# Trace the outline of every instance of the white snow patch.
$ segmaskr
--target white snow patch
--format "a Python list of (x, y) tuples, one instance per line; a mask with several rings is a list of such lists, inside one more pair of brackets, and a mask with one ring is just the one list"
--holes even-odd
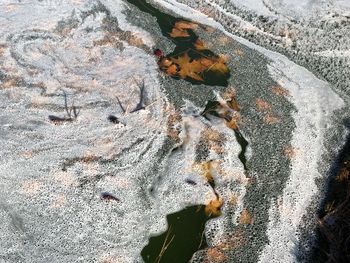
[(256, 12), (259, 15), (271, 16), (275, 16), (266, 6), (263, 2), (262, 0), (231, 0), (231, 2), (235, 5), (239, 7), (247, 10)]
[(330, 57), (350, 57), (350, 50), (325, 50), (323, 51), (315, 52), (313, 53), (319, 56)]
[(270, 220), (268, 230), (268, 235), (270, 243), (264, 249), (259, 262), (293, 262), (296, 260), (292, 251), (297, 239), (296, 232), (299, 226), (313, 195), (319, 191), (314, 181), (317, 177), (321, 176), (318, 171), (318, 163), (321, 159), (323, 149), (324, 131), (331, 126), (330, 116), (334, 110), (341, 108), (344, 104), (341, 98), (331, 90), (328, 84), (315, 78), (310, 72), (294, 64), (287, 65), (287, 61), (278, 60), (273, 62), (269, 68), (270, 72), (279, 84), (289, 90), (291, 97), (291, 102), (296, 106), (297, 110), (293, 115), (296, 126), (291, 144), (295, 152), (295, 157), (291, 159), (292, 168), (291, 175), (284, 190), (283, 194), (274, 205), (270, 209)]

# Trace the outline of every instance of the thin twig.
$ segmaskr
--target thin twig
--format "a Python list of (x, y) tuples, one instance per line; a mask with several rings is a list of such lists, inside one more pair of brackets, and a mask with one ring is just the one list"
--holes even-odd
[(75, 118), (76, 120), (80, 112), (80, 108), (77, 112), (77, 107), (75, 106), (73, 106), (74, 119)]
[[(64, 106), (67, 116), (68, 117), (61, 117), (63, 118), (53, 115), (49, 115), (49, 120), (55, 123), (59, 123), (67, 121), (71, 122), (77, 119), (78, 116), (80, 112), (80, 108), (78, 111), (78, 107), (74, 106), (74, 100), (69, 108), (68, 103), (68, 99), (67, 94), (64, 90), (63, 92), (64, 100)], [(72, 115), (72, 111), (74, 115), (73, 117)]]
[[(157, 258), (156, 259), (157, 261), (155, 262), (159, 263), (161, 259), (162, 255), (163, 255), (165, 250), (163, 249), (167, 248), (170, 243), (167, 246), (166, 244), (171, 231), (171, 226), (170, 226), (167, 232), (167, 234), (164, 241), (160, 252)], [(170, 242), (172, 241), (175, 235), (174, 235)]]
[(118, 97), (116, 97), (117, 100), (119, 105), (125, 115), (125, 113), (126, 111)]
[(175, 237), (175, 235), (173, 235), (173, 236), (168, 243), (166, 242), (170, 233), (171, 229), (170, 231), (171, 227), (170, 227), (167, 234), (164, 242), (160, 252), (157, 258), (157, 261), (155, 262), (159, 263), (163, 255)]
[(200, 243), (197, 249), (198, 250), (200, 250), (201, 247), (203, 242), (205, 233), (205, 228), (202, 233)]
[(144, 109), (144, 91), (145, 85), (143, 80), (142, 85), (139, 85), (140, 92), (140, 96), (139, 101), (135, 108), (131, 111), (129, 112), (132, 113), (138, 111), (142, 109)]
[(65, 109), (69, 118), (71, 118), (71, 109), (69, 112), (68, 103), (67, 96), (66, 92), (63, 91), (64, 97)]
[(164, 248), (161, 252), (159, 256), (160, 256), (158, 261), (156, 262), (159, 263), (161, 259), (161, 258), (171, 243), (175, 237), (175, 235), (173, 235), (173, 236), (169, 242)]

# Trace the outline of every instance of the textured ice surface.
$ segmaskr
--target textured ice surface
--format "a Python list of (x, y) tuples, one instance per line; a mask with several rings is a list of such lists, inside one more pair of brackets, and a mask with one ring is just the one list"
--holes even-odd
[[(144, 43), (137, 40), (138, 36), (144, 37), (146, 44), (149, 37), (138, 32), (134, 40), (132, 34), (118, 28), (117, 21), (107, 21), (110, 17), (109, 11), (98, 1), (76, 9), (69, 3), (27, 1), (21, 4), (2, 3), (2, 10), (10, 9), (13, 19), (3, 31), (1, 41), (5, 44), (1, 59), (1, 115), (0, 119), (1, 171), (1, 221), (0, 256), (6, 262), (78, 262), (97, 261), (117, 255), (122, 262), (134, 262), (150, 235), (165, 229), (165, 216), (169, 213), (179, 210), (187, 204), (204, 203), (213, 196), (210, 186), (199, 183), (195, 191), (183, 181), (188, 176), (180, 162), (172, 166), (171, 171), (167, 171), (160, 148), (166, 147), (166, 101), (158, 81), (158, 68), (155, 59), (136, 45)], [(81, 109), (77, 120), (56, 125), (48, 121), (48, 115), (65, 116), (63, 91), (67, 94), (69, 107), (73, 104)], [(143, 80), (145, 84), (148, 108), (134, 113), (129, 113), (138, 102), (139, 92), (137, 84)], [(149, 189), (154, 180), (164, 175), (167, 185), (159, 187), (155, 196), (150, 196)], [(100, 200), (101, 192), (108, 192), (119, 198), (118, 202)], [(114, 125), (106, 120), (109, 114), (116, 114), (122, 123)], [(128, 112), (124, 115), (118, 105), (117, 95)], [(33, 14), (35, 23), (28, 24)]]
[[(325, 129), (331, 125), (330, 114), (336, 110), (342, 108), (344, 104), (341, 98), (334, 93), (327, 84), (314, 78), (311, 73), (292, 64), (287, 65), (280, 61), (271, 64), (271, 72), (279, 81), (282, 86), (289, 90), (292, 97), (291, 100), (298, 110), (293, 116), (296, 124), (291, 145), (295, 152), (292, 161), (292, 171), (283, 193), (271, 207), (268, 234), (270, 242), (262, 253), (260, 260), (262, 262), (291, 262), (295, 261), (295, 253), (289, 253), (295, 249), (295, 241), (299, 239), (296, 234), (298, 228), (302, 222), (302, 217), (307, 211), (313, 196), (317, 193), (316, 179), (322, 177), (318, 170), (319, 160), (322, 160), (322, 154), (324, 150), (322, 143), (325, 139)], [(283, 72), (282, 77), (279, 73)]]
[[(313, 211), (309, 206), (319, 190), (315, 181), (323, 177), (319, 172), (320, 163), (326, 150), (323, 146), (324, 140), (328, 140), (326, 133), (332, 125), (332, 112), (343, 108), (343, 114), (349, 111), (348, 107), (344, 110), (345, 105), (343, 100), (331, 89), (331, 85), (317, 79), (312, 73), (288, 60), (286, 57), (257, 46), (245, 40), (235, 37), (239, 41), (265, 54), (271, 61), (269, 68), (272, 76), (280, 85), (289, 91), (289, 99), (296, 108), (293, 118), (296, 125), (291, 143), (292, 152), (291, 173), (281, 196), (271, 203), (269, 225), (267, 232), (269, 243), (262, 252), (260, 258), (260, 262), (296, 262), (298, 257), (297, 245), (299, 241), (299, 227), (304, 224), (302, 217), (314, 217), (306, 212)], [(223, 29), (221, 24), (207, 18), (198, 14), (199, 21)], [(178, 8), (182, 10), (182, 15), (186, 16), (186, 8), (182, 5), (176, 5), (173, 0), (164, 2), (171, 2)], [(221, 12), (219, 2), (210, 1), (211, 5)], [(345, 88), (344, 99), (349, 102), (349, 91)], [(189, 7), (187, 17), (190, 18), (191, 9)], [(332, 87), (341, 93), (340, 87)], [(341, 68), (335, 68), (338, 72), (342, 73)], [(348, 81), (344, 86), (348, 88)]]
[[(141, 250), (147, 243), (149, 237), (166, 229), (166, 215), (193, 204), (205, 204), (215, 197), (213, 190), (197, 170), (192, 168), (196, 146), (203, 130), (207, 130), (211, 126), (202, 119), (184, 115), (179, 128), (186, 127), (182, 135), (189, 143), (170, 156), (174, 144), (169, 138), (168, 116), (175, 110), (167, 101), (160, 84), (158, 68), (155, 58), (149, 54), (153, 43), (149, 33), (126, 22), (121, 3), (92, 1), (86, 3), (63, 1), (55, 2), (25, 1), (21, 3), (2, 1), (1, 16), (6, 24), (1, 30), (1, 86), (0, 93), (1, 107), (0, 120), (1, 218), (0, 257), (5, 262), (102, 262), (108, 260), (123, 262), (134, 262), (139, 259)], [(217, 129), (226, 129), (230, 138), (226, 143), (233, 155), (228, 159), (235, 164), (237, 172), (243, 170), (237, 157), (240, 148), (229, 128), (218, 125)], [(66, 94), (68, 108), (78, 107), (80, 111), (76, 120), (56, 123), (50, 122), (48, 116), (52, 115), (62, 118), (69, 118), (65, 106), (64, 94)], [(139, 86), (143, 81), (145, 86), (146, 109), (131, 113), (139, 99)], [(101, 199), (101, 194), (106, 192), (115, 196), (115, 200), (106, 201)], [(119, 119), (120, 123), (115, 125), (106, 119), (112, 113)], [(196, 186), (185, 183), (188, 178), (197, 182)], [(117, 96), (126, 110), (124, 114), (118, 102)]]
[[(179, 81), (171, 81), (159, 72), (152, 50), (162, 36), (154, 20), (121, 1), (17, 1), (5, 0), (0, 3), (0, 219), (0, 261), (11, 262), (140, 262), (140, 252), (147, 243), (149, 237), (166, 229), (166, 215), (193, 204), (206, 204), (216, 196), (196, 165), (197, 152), (206, 137), (221, 135), (226, 139), (221, 149), (210, 149), (206, 161), (211, 160), (221, 171), (214, 175), (217, 191), (224, 200), (223, 215), (207, 223), (206, 234), (209, 247), (222, 250), (224, 240), (232, 233), (226, 259), (230, 263), (236, 254), (247, 262), (285, 262), (295, 261), (295, 245), (299, 240), (298, 233), (307, 209), (318, 190), (314, 180), (325, 177), (318, 170), (321, 161), (326, 168), (330, 164), (321, 158), (326, 151), (327, 134), (336, 129), (343, 133), (332, 113), (337, 112), (342, 119), (350, 101), (345, 86), (332, 86), (342, 97), (333, 92), (330, 84), (320, 80), (304, 68), (293, 63), (286, 57), (263, 48), (229, 33), (258, 32), (254, 37), (258, 41), (262, 35), (281, 43), (288, 49), (292, 35), (280, 36), (259, 26), (255, 21), (248, 21), (239, 10), (235, 13), (225, 1), (195, 1), (156, 0), (158, 4), (175, 13), (218, 28), (216, 52), (229, 53), (232, 57), (233, 78), (229, 84), (236, 85), (237, 98), (242, 107), (243, 123), (242, 128), (249, 141), (249, 166), (252, 172), (249, 179), (238, 157), (241, 148), (233, 132), (219, 119), (208, 120), (198, 116), (202, 109), (192, 101), (182, 101), (184, 107), (176, 109), (169, 98), (167, 89), (180, 89), (189, 84)], [(300, 12), (291, 1), (231, 1), (285, 22), (286, 17)], [(76, 106), (80, 111), (76, 120), (57, 123), (49, 121), (48, 115), (67, 118), (63, 95), (66, 94), (69, 108)], [(277, 118), (258, 111), (255, 104), (258, 95), (269, 99)], [(139, 86), (143, 81), (145, 86), (145, 109), (132, 113), (139, 99)], [(317, 55), (338, 54), (343, 60), (343, 51), (321, 43)], [(246, 207), (253, 210), (251, 226), (242, 226), (240, 216)], [(145, 27), (137, 26), (128, 20), (127, 11), (136, 14)], [(282, 96), (271, 93), (271, 85), (278, 84), (289, 93)], [(346, 1), (337, 1), (329, 9), (345, 11)], [(193, 260), (210, 259), (208, 251), (199, 251)], [(238, 32), (227, 26), (226, 21), (239, 21)], [(327, 23), (347, 20), (345, 16), (325, 18)], [(117, 199), (108, 201), (101, 199), (101, 193), (111, 193)], [(121, 121), (117, 124), (108, 122), (107, 118), (111, 113)], [(212, 96), (200, 100), (221, 99), (220, 92), (214, 92)], [(236, 62), (248, 69), (243, 73), (233, 67)], [(247, 71), (257, 63), (261, 63), (261, 69)], [(276, 8), (282, 14), (271, 11), (264, 3)], [(275, 155), (256, 154), (265, 149)], [(195, 186), (186, 183), (186, 178), (195, 181)], [(244, 244), (245, 240), (253, 241), (254, 247)], [(194, 92), (206, 86), (192, 86)], [(339, 44), (342, 49), (348, 41), (343, 40)], [(121, 110), (118, 99), (126, 109), (125, 113)], [(196, 2), (195, 11), (185, 4), (192, 5)], [(242, 74), (255, 74), (253, 79), (248, 75), (241, 78)], [(215, 9), (208, 9), (204, 3), (208, 3)], [(234, 55), (233, 48), (243, 56)], [(281, 180), (272, 176), (282, 174)], [(316, 9), (324, 6), (312, 4)], [(253, 196), (262, 197), (257, 202)], [(239, 251), (240, 246), (249, 250)], [(287, 116), (283, 120), (277, 116)]]
[[(349, 14), (350, 10), (347, 1), (295, 1), (273, 0), (239, 1), (230, 1), (208, 0), (201, 1), (189, 0), (167, 0), (162, 2), (169, 6), (170, 2), (179, 9), (184, 9), (186, 5), (196, 10), (196, 17), (201, 17), (198, 12), (212, 20), (219, 22), (226, 31), (249, 40), (257, 44), (286, 55), (293, 61), (309, 69), (318, 77), (326, 80), (339, 88), (342, 92), (347, 93), (350, 71), (349, 56), (340, 55), (348, 53), (350, 41), (348, 34), (350, 27)], [(266, 8), (257, 8), (263, 4)]]

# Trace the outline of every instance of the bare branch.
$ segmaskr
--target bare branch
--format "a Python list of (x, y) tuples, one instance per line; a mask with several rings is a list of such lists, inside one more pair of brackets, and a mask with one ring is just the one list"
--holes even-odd
[(144, 102), (144, 93), (145, 85), (143, 80), (142, 85), (139, 85), (140, 93), (140, 97), (139, 102), (133, 110), (129, 112), (132, 113), (138, 111), (142, 109), (145, 109)]
[[(59, 123), (68, 121), (71, 122), (77, 119), (78, 116), (80, 112), (80, 108), (78, 111), (78, 107), (74, 106), (74, 100), (69, 108), (68, 104), (68, 100), (66, 92), (63, 91), (64, 101), (64, 106), (67, 116), (68, 117), (59, 117), (54, 115), (50, 115), (48, 116), (49, 120), (55, 123)], [(72, 117), (72, 116), (72, 111), (74, 115), (74, 117)]]
[(80, 108), (78, 111), (76, 106), (73, 106), (74, 119), (75, 118), (76, 120), (80, 112)]
[(71, 110), (69, 110), (68, 103), (67, 95), (65, 91), (63, 91), (64, 97), (64, 99), (65, 109), (69, 119), (70, 117), (71, 119)]
[(116, 97), (119, 105), (123, 112), (124, 114), (126, 112), (125, 108), (123, 106), (120, 101), (118, 97)]

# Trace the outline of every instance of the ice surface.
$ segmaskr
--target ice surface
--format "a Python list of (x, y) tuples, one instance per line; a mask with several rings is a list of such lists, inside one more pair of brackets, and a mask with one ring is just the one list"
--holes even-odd
[[(163, 92), (159, 79), (158, 66), (149, 49), (155, 44), (149, 33), (128, 23), (122, 13), (126, 5), (109, 1), (104, 4), (96, 1), (90, 1), (86, 3), (26, 1), (20, 4), (9, 2), (2, 3), (1, 16), (11, 20), (1, 30), (1, 43), (5, 43), (1, 50), (1, 85), (0, 94), (1, 106), (0, 121), (1, 217), (0, 256), (7, 262), (100, 262), (117, 259), (121, 262), (134, 262), (140, 259), (140, 253), (150, 236), (166, 230), (166, 215), (178, 211), (187, 206), (197, 204), (205, 204), (216, 197), (211, 187), (193, 166), (196, 145), (202, 134), (210, 125), (204, 119), (184, 115), (179, 127), (186, 126), (181, 140), (188, 141), (182, 149), (170, 155), (175, 146), (169, 139), (168, 119), (173, 109)], [(241, 172), (242, 168), (237, 156), (240, 149), (229, 128), (218, 125), (215, 129), (225, 129), (231, 139), (226, 143), (231, 152), (228, 162), (235, 162), (236, 170)], [(75, 106), (80, 110), (76, 120), (54, 123), (49, 121), (48, 115), (67, 118), (64, 95), (66, 95), (68, 111)], [(132, 113), (139, 99), (141, 82), (145, 85), (145, 109)], [(107, 121), (107, 117), (113, 113), (121, 122), (116, 125)], [(116, 200), (102, 200), (101, 193), (110, 193)], [(196, 186), (191, 186), (184, 181), (189, 178), (196, 181)], [(127, 109), (124, 114), (118, 101)], [(217, 182), (219, 187), (228, 181)], [(28, 20), (35, 21), (29, 25)]]
[[(1, 60), (1, 68), (7, 75), (9, 89), (1, 89), (1, 167), (1, 217), (3, 234), (0, 239), (1, 257), (8, 262), (62, 262), (97, 261), (117, 255), (124, 262), (135, 262), (150, 235), (166, 229), (165, 215), (178, 210), (188, 204), (200, 204), (213, 197), (211, 187), (199, 183), (195, 191), (183, 182), (188, 175), (184, 170), (187, 164), (176, 163), (169, 172), (165, 172), (167, 164), (163, 161), (154, 169), (154, 160), (165, 158), (157, 153), (166, 143), (166, 115), (164, 111), (167, 104), (158, 80), (158, 67), (154, 58), (138, 47), (127, 43), (128, 39), (115, 37), (112, 42), (101, 42), (108, 33), (102, 28), (108, 16), (108, 12), (92, 3), (72, 12), (74, 6), (64, 3), (53, 4), (52, 11), (61, 14), (54, 16), (46, 11), (44, 3), (36, 2), (20, 4), (21, 13), (14, 14), (18, 19), (2, 32), (2, 40), (9, 46)], [(73, 104), (81, 109), (76, 121), (54, 125), (47, 117), (51, 114), (61, 117), (65, 116), (63, 91), (67, 94), (69, 107)], [(141, 81), (145, 83), (148, 108), (139, 112), (129, 113), (138, 102), (139, 91), (138, 86)], [(159, 176), (168, 183), (153, 196), (149, 193), (149, 189)], [(70, 24), (59, 33), (55, 31), (62, 20), (71, 19), (78, 22)], [(106, 191), (117, 197), (118, 202), (101, 200), (100, 195)], [(114, 125), (107, 121), (107, 116), (112, 113), (117, 115), (122, 124)], [(123, 114), (117, 103), (117, 96), (127, 109), (127, 114)], [(150, 37), (142, 34), (141, 29), (135, 33), (151, 45)], [(24, 19), (31, 19), (30, 15), (36, 16), (35, 24), (28, 26)], [(21, 78), (22, 83), (12, 83), (10, 78)], [(93, 9), (96, 14), (84, 14)], [(47, 22), (53, 23), (49, 28)]]
[[(161, 35), (153, 20), (145, 17), (144, 22), (154, 25), (151, 32), (129, 22), (125, 11), (133, 8), (122, 1), (18, 1), (4, 0), (0, 5), (0, 188), (0, 261), (13, 262), (141, 262), (140, 253), (150, 237), (167, 229), (166, 216), (193, 204), (206, 204), (216, 196), (195, 162), (199, 142), (210, 132), (226, 138), (220, 152), (210, 149), (208, 158), (220, 172), (213, 173), (217, 192), (226, 200), (222, 209), (223, 216), (208, 222), (206, 230), (208, 244), (212, 247), (218, 246), (227, 233), (228, 225), (239, 225), (239, 218), (244, 208), (249, 179), (238, 156), (241, 149), (234, 132), (219, 119), (207, 120), (199, 115), (203, 109), (186, 100), (182, 109), (176, 109), (168, 99), (164, 85), (165, 76), (160, 73), (152, 51)], [(219, 18), (211, 17), (174, 0), (156, 0), (159, 5), (177, 14), (221, 30), (229, 37), (244, 45), (249, 59), (254, 57), (247, 51), (254, 50), (269, 61), (268, 68), (271, 77), (290, 93), (287, 99), (295, 108), (291, 118), (295, 125), (290, 143), (294, 151), (291, 157), (291, 170), (282, 194), (275, 200), (271, 200), (266, 233), (269, 243), (259, 255), (262, 262), (293, 262), (295, 255), (291, 252), (298, 239), (297, 233), (308, 206), (318, 190), (314, 180), (321, 176), (317, 168), (322, 159), (326, 131), (333, 127), (333, 112), (346, 106), (347, 100), (334, 92), (329, 84), (320, 80), (304, 68), (293, 63), (286, 57), (256, 45), (227, 31)], [(311, 1), (235, 1), (231, 2), (270, 17), (278, 17), (302, 15), (313, 16), (298, 9), (305, 6), (311, 13), (323, 6)], [(263, 29), (230, 10), (226, 1), (207, 1), (222, 15), (238, 22), (244, 31), (257, 32), (276, 40), (286, 39)], [(68, 108), (78, 107), (80, 111), (76, 119), (57, 123), (49, 121), (48, 115), (68, 118), (64, 102), (65, 93)], [(132, 113), (139, 100), (141, 82), (145, 85), (145, 109)], [(343, 56), (347, 53), (330, 48), (319, 51), (318, 56)], [(237, 204), (234, 208), (227, 203), (234, 191)], [(332, 3), (340, 9), (349, 6), (345, 0)], [(101, 193), (110, 193), (116, 200), (102, 200)], [(109, 122), (107, 117), (112, 114), (121, 122), (117, 124)], [(196, 181), (195, 186), (186, 183), (187, 178)], [(220, 92), (213, 94), (220, 101)], [(125, 107), (126, 113), (121, 109), (119, 102)], [(261, 156), (261, 160), (266, 161), (266, 156)], [(271, 156), (276, 159), (282, 156)]]
[[(315, 180), (321, 177), (318, 170), (319, 163), (322, 159), (322, 153), (326, 150), (322, 145), (325, 138), (325, 131), (331, 127), (332, 123), (331, 117), (333, 112), (345, 106), (343, 100), (331, 89), (330, 85), (325, 82), (318, 80), (312, 73), (301, 67), (296, 65), (284, 56), (255, 45), (241, 38), (232, 35), (226, 31), (226, 34), (246, 45), (257, 50), (268, 57), (272, 61), (269, 67), (273, 77), (279, 84), (290, 92), (290, 100), (296, 106), (296, 110), (293, 117), (296, 125), (291, 143), (292, 147), (295, 151), (293, 154), (291, 175), (285, 187), (283, 195), (271, 204), (269, 226), (267, 233), (269, 239), (269, 243), (261, 253), (260, 262), (295, 262), (296, 258), (295, 247), (298, 242), (298, 229), (313, 197), (319, 190), (315, 184)], [(196, 18), (202, 23), (213, 26), (225, 31), (221, 24), (203, 15)], [(180, 5), (182, 15), (190, 19), (192, 10), (189, 6), (186, 13), (184, 6)], [(157, 1), (162, 4), (164, 1)]]

